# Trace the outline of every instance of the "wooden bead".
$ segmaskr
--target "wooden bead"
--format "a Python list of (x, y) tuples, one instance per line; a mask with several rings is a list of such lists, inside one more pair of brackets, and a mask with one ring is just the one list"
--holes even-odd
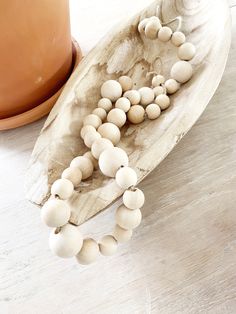
[(135, 171), (132, 168), (128, 167), (121, 167), (117, 172), (115, 176), (116, 182), (120, 188), (125, 189), (130, 188), (128, 187), (135, 186), (137, 183), (137, 175)]
[(92, 113), (98, 116), (101, 120), (102, 121), (104, 121), (106, 118), (107, 114), (105, 109), (101, 108), (95, 108)]
[(80, 169), (79, 168), (75, 168), (69, 167), (70, 168), (66, 168), (62, 173), (61, 177), (70, 181), (71, 181), (74, 186), (75, 187), (79, 187), (77, 186), (81, 183), (82, 177), (82, 173)]
[(80, 134), (81, 138), (84, 139), (86, 133), (89, 132), (96, 132), (96, 129), (91, 125), (86, 125), (82, 127)]
[(165, 81), (165, 77), (162, 75), (155, 75), (152, 80), (152, 85), (153, 87), (157, 87), (164, 83)]
[(158, 96), (157, 96), (155, 100), (155, 102), (161, 109), (162, 110), (163, 110), (167, 109), (170, 105), (170, 99), (167, 95), (163, 94)]
[(190, 63), (186, 61), (178, 61), (172, 66), (171, 71), (171, 77), (180, 83), (184, 83), (191, 79), (192, 75), (193, 75), (193, 71), (192, 67)]
[(114, 237), (110, 235), (105, 235), (99, 242), (99, 249), (101, 254), (105, 256), (110, 256), (114, 254), (116, 252), (118, 244)]
[(101, 88), (101, 95), (102, 97), (110, 99), (113, 102), (117, 100), (117, 99), (121, 97), (122, 93), (122, 88), (119, 82), (118, 82), (114, 80), (109, 80), (104, 83), (103, 84)]
[(95, 132), (91, 131), (93, 132), (88, 132), (85, 134), (84, 141), (85, 145), (89, 148), (91, 148), (91, 147), (94, 142), (95, 141), (100, 138), (101, 138), (101, 137), (100, 133), (96, 132)]
[(82, 247), (78, 254), (77, 253), (76, 258), (79, 263), (83, 265), (87, 265), (92, 263), (95, 262), (98, 257), (99, 253), (99, 247), (96, 241), (90, 238), (86, 238), (88, 239), (84, 239)]
[(94, 127), (96, 130), (102, 123), (101, 119), (96, 115), (94, 114), (90, 114), (88, 115), (84, 118), (83, 123), (84, 127), (86, 125), (90, 125)]
[(103, 138), (96, 140), (93, 144), (91, 148), (91, 152), (94, 157), (94, 158), (99, 159), (100, 156), (102, 152), (108, 148), (114, 147), (113, 146), (113, 144), (109, 139)]
[(156, 18), (152, 17), (147, 23), (145, 27), (145, 36), (150, 39), (156, 39), (157, 37), (158, 32), (162, 26), (161, 25), (159, 18), (155, 17)]
[(161, 114), (161, 110), (159, 106), (156, 104), (151, 104), (146, 107), (146, 111), (147, 117), (151, 120), (157, 119)]
[(79, 252), (81, 248), (83, 243), (83, 239), (81, 234), (79, 231), (78, 227), (70, 224), (65, 224), (67, 225), (62, 226), (59, 232), (56, 232), (54, 229), (51, 233), (49, 239), (49, 246), (52, 252), (56, 255), (63, 258), (69, 258), (75, 256)]
[(127, 76), (121, 76), (118, 80), (122, 88), (122, 91), (125, 92), (132, 89), (133, 85), (133, 82), (131, 78)]
[(170, 40), (172, 35), (172, 31), (171, 28), (170, 28), (166, 26), (165, 26), (161, 28), (158, 33), (158, 39), (163, 42), (166, 42)]
[(139, 92), (141, 97), (140, 101), (141, 105), (144, 105), (145, 106), (153, 102), (153, 101), (155, 97), (155, 95), (153, 89), (152, 89), (148, 87), (143, 87), (139, 89)]
[(128, 112), (127, 116), (129, 121), (134, 124), (138, 124), (144, 121), (145, 115), (145, 111), (143, 107), (139, 105), (133, 105)]
[(126, 190), (124, 194), (123, 195), (123, 202), (126, 207), (130, 209), (139, 209), (143, 206), (145, 199), (144, 193), (140, 190), (141, 189), (136, 188), (133, 190)]
[(110, 177), (115, 177), (116, 173), (121, 166), (128, 166), (129, 161), (126, 153), (123, 149), (116, 147), (112, 147), (107, 149), (102, 152), (99, 158), (99, 167), (102, 173), (107, 176)]
[(92, 163), (95, 170), (99, 169), (98, 163), (97, 159), (95, 159), (91, 152), (92, 151), (89, 151), (84, 154), (82, 155), (85, 157), (91, 160)]
[(171, 39), (172, 44), (173, 44), (177, 47), (178, 47), (184, 43), (186, 39), (185, 35), (183, 35), (185, 34), (179, 31), (177, 31), (173, 33)]
[(157, 96), (165, 93), (165, 88), (164, 90), (163, 86), (158, 86), (153, 89), (155, 96), (156, 97)]
[(142, 215), (140, 209), (136, 209), (132, 210), (128, 209), (126, 206), (122, 205), (117, 209), (115, 217), (116, 221), (116, 222), (120, 227), (128, 230), (133, 229), (140, 225), (142, 219)]
[(131, 105), (135, 105), (139, 104), (141, 98), (140, 93), (136, 90), (130, 90), (126, 92), (125, 92), (123, 96), (130, 100)]
[(118, 108), (114, 108), (108, 113), (107, 117), (107, 121), (114, 124), (118, 127), (121, 128), (126, 122), (126, 115), (124, 111)]
[(120, 131), (118, 127), (115, 124), (108, 122), (103, 124), (98, 128), (98, 132), (100, 133), (101, 137), (109, 139), (113, 144), (114, 145), (116, 145), (120, 140)]
[(70, 208), (64, 201), (57, 199), (49, 199), (43, 206), (41, 210), (41, 218), (44, 223), (49, 227), (60, 227), (64, 225), (69, 221), (71, 213)]
[(92, 163), (90, 159), (86, 157), (82, 156), (79, 156), (75, 158), (71, 161), (70, 167), (75, 167), (80, 169), (82, 173), (82, 179), (84, 180), (91, 176), (94, 168)]
[(131, 238), (133, 233), (132, 229), (128, 230), (125, 229), (120, 227), (119, 225), (116, 225), (114, 229), (113, 234), (114, 238), (118, 241), (116, 242), (123, 243), (129, 241)]
[(112, 103), (110, 99), (106, 98), (103, 98), (99, 100), (98, 104), (98, 108), (102, 108), (103, 109), (107, 112), (109, 112), (112, 108)]
[(73, 192), (74, 188), (74, 187), (71, 181), (68, 180), (63, 178), (64, 179), (59, 179), (55, 181), (52, 185), (51, 189), (51, 193), (53, 196), (57, 196), (61, 199), (65, 200), (70, 198)]
[(168, 94), (172, 94), (179, 90), (180, 86), (180, 85), (176, 80), (172, 79), (168, 79), (165, 83), (165, 87)]
[(138, 26), (138, 31), (139, 29), (140, 34), (144, 34), (145, 30), (145, 28), (147, 24), (150, 19), (148, 18), (146, 18), (141, 21), (140, 22)]
[(188, 61), (192, 59), (195, 55), (196, 53), (196, 49), (194, 45), (191, 43), (187, 42), (183, 44), (178, 48), (178, 56), (181, 60), (185, 60)]
[(124, 97), (122, 97), (118, 99), (115, 104), (115, 107), (120, 109), (124, 111), (125, 113), (128, 112), (131, 106), (131, 104), (128, 98)]

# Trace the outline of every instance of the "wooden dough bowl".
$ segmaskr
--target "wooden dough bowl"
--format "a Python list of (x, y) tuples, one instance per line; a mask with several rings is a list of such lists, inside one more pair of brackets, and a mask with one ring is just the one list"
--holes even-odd
[[(231, 24), (228, 6), (228, 2), (223, 0), (165, 0), (157, 1), (129, 20), (121, 23), (105, 36), (97, 46), (83, 59), (66, 85), (62, 94), (50, 114), (42, 130), (34, 148), (27, 177), (27, 196), (33, 203), (42, 204), (49, 197), (51, 184), (57, 179), (75, 156), (81, 155), (87, 151), (80, 137), (80, 131), (84, 116), (90, 113), (95, 108), (100, 97), (100, 88), (103, 82), (109, 79), (117, 79), (122, 75), (128, 75), (132, 77), (135, 83), (135, 88), (152, 85), (146, 73), (160, 70), (160, 57), (162, 61), (162, 73), (168, 79), (171, 67), (177, 60), (177, 48), (170, 43), (162, 43), (158, 40), (150, 40), (140, 35), (137, 29), (138, 23), (144, 18), (158, 14), (164, 24), (178, 16), (182, 17), (182, 31), (187, 35), (187, 40), (193, 43), (197, 49), (196, 55), (191, 62), (194, 69), (194, 77), (186, 84), (182, 85), (180, 90), (171, 97), (171, 105), (169, 109), (163, 112), (160, 118), (154, 121), (147, 120), (138, 126), (128, 124), (123, 128), (121, 141), (118, 145), (128, 153), (131, 167), (135, 167), (140, 182), (163, 160), (197, 120), (206, 107), (214, 93), (221, 79), (227, 59), (231, 36)], [(122, 194), (122, 190), (118, 188), (114, 180), (104, 176), (98, 169), (92, 177), (81, 184), (69, 201), (72, 209), (71, 223), (80, 224), (108, 206)], [(178, 23), (176, 21), (171, 24), (172, 29), (176, 28)]]

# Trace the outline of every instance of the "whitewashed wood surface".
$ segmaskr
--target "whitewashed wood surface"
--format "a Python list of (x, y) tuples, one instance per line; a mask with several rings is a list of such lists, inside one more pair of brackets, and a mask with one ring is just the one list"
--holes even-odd
[[(147, 197), (146, 205), (143, 211), (144, 218), (141, 226), (135, 233), (132, 241), (125, 245), (120, 246), (117, 254), (110, 258), (100, 258), (97, 263), (88, 267), (78, 266), (74, 260), (62, 260), (52, 256), (47, 245), (49, 230), (40, 222), (38, 209), (24, 199), (24, 176), (30, 154), (39, 131), (43, 124), (44, 119), (28, 126), (0, 133), (0, 303), (0, 314), (50, 314), (54, 313), (73, 314), (149, 313), (172, 314), (180, 313), (189, 314), (231, 314), (236, 313), (236, 187), (236, 94), (235, 86), (236, 74), (236, 7), (231, 9), (233, 17), (233, 34), (231, 51), (224, 77), (215, 95), (204, 114), (192, 129), (165, 160), (141, 185)], [(110, 26), (122, 18), (141, 8), (151, 1), (103, 0), (71, 0), (73, 34), (79, 41), (84, 52), (88, 52)], [(113, 222), (114, 207), (95, 217), (81, 227), (88, 234), (92, 229), (96, 237), (105, 233)]]

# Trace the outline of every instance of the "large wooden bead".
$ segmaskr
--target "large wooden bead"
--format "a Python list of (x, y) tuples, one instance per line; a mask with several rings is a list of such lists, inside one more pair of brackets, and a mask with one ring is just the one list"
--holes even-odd
[(103, 109), (107, 112), (109, 112), (112, 108), (112, 103), (110, 99), (106, 98), (103, 98), (99, 100), (98, 104), (98, 108), (102, 108)]
[(117, 99), (121, 97), (122, 93), (122, 88), (119, 82), (118, 82), (114, 80), (109, 80), (104, 83), (103, 84), (101, 88), (101, 95), (102, 97), (110, 99), (113, 102), (117, 100)]
[(158, 96), (157, 96), (155, 100), (155, 102), (161, 109), (162, 110), (163, 110), (167, 109), (170, 105), (170, 99), (167, 95), (163, 94)]
[(139, 105), (133, 105), (128, 112), (127, 116), (129, 121), (134, 124), (138, 124), (144, 121), (145, 117), (145, 111), (143, 107)]
[(129, 167), (121, 167), (117, 172), (115, 177), (117, 185), (123, 189), (126, 189), (137, 184), (137, 176), (136, 171)]
[(150, 19), (148, 18), (146, 18), (141, 21), (140, 22), (138, 26), (138, 31), (139, 29), (140, 34), (144, 34), (145, 30), (145, 28)]
[(60, 231), (53, 230), (50, 235), (49, 242), (49, 246), (52, 252), (56, 255), (63, 258), (69, 258), (74, 256), (77, 255), (81, 248), (83, 243), (83, 239), (81, 234), (79, 231), (78, 227), (75, 226), (70, 224), (66, 224), (65, 226), (61, 227)]
[(92, 263), (95, 262), (98, 257), (99, 253), (99, 247), (96, 241), (90, 238), (86, 238), (88, 239), (84, 239), (82, 247), (78, 254), (77, 253), (76, 258), (79, 263), (83, 265), (87, 265)]
[(70, 168), (66, 168), (62, 173), (61, 177), (70, 181), (71, 181), (74, 186), (75, 187), (79, 187), (77, 186), (81, 183), (82, 177), (82, 173), (80, 169), (79, 168), (75, 168), (69, 167)]
[(156, 97), (157, 96), (165, 93), (165, 88), (164, 90), (163, 86), (158, 86), (153, 89), (155, 96)]
[(93, 144), (91, 148), (92, 156), (93, 154), (94, 158), (99, 159), (100, 156), (102, 152), (108, 148), (114, 147), (113, 146), (113, 144), (109, 139), (103, 138), (96, 140)]
[(147, 117), (151, 120), (157, 119), (161, 114), (161, 110), (159, 106), (156, 104), (151, 104), (146, 107), (146, 111)]
[(124, 194), (123, 195), (123, 202), (126, 207), (130, 209), (140, 209), (143, 205), (145, 201), (145, 197), (143, 192), (140, 189), (136, 188), (133, 190), (126, 190)]
[(152, 80), (152, 86), (155, 87), (159, 86), (165, 82), (165, 77), (163, 75), (157, 74), (159, 75), (155, 75)]
[(127, 206), (122, 205), (117, 209), (115, 219), (116, 217), (116, 222), (121, 228), (128, 229), (128, 230), (136, 228), (140, 224), (142, 219), (142, 215), (140, 209), (131, 210), (126, 207)]
[(124, 111), (125, 113), (128, 112), (131, 106), (131, 104), (128, 98), (124, 97), (122, 97), (118, 99), (115, 104), (115, 107), (120, 109)]
[(194, 45), (191, 43), (187, 42), (183, 44), (178, 48), (178, 56), (181, 60), (185, 60), (188, 61), (192, 59), (195, 55), (196, 53), (196, 49)]
[(84, 118), (83, 123), (84, 127), (86, 125), (90, 125), (94, 127), (96, 130), (102, 123), (101, 119), (96, 115), (94, 114), (90, 114), (88, 115)]
[(122, 91), (125, 92), (132, 89), (133, 85), (133, 83), (132, 79), (128, 76), (121, 76), (118, 80), (122, 88)]
[(152, 39), (156, 39), (157, 37), (158, 32), (161, 28), (162, 27), (160, 22), (159, 18), (155, 17), (152, 17), (147, 23), (145, 27), (145, 34), (147, 38)]
[(99, 158), (99, 165), (101, 172), (105, 175), (109, 177), (115, 177), (117, 170), (122, 166), (128, 166), (129, 161), (126, 153), (123, 149), (116, 147), (112, 147), (107, 149), (102, 152)]
[(107, 117), (107, 121), (114, 124), (118, 127), (121, 128), (126, 122), (126, 115), (123, 110), (122, 110), (118, 108), (114, 108), (108, 113)]
[(46, 202), (43, 206), (41, 210), (41, 218), (42, 220), (47, 226), (52, 227), (60, 227), (64, 225), (69, 221), (71, 213), (70, 208), (64, 201), (57, 199), (51, 199)]
[(82, 173), (82, 179), (84, 180), (88, 178), (92, 175), (93, 171), (94, 168), (92, 163), (90, 159), (84, 156), (79, 156), (75, 158), (71, 161), (70, 167), (75, 167), (80, 169)]
[(114, 238), (118, 241), (117, 242), (123, 243), (129, 241), (131, 238), (133, 233), (132, 229), (127, 230), (123, 228), (122, 228), (118, 225), (116, 225), (114, 229), (113, 234)]
[(101, 137), (109, 139), (113, 144), (114, 145), (118, 144), (120, 140), (120, 136), (121, 136), (119, 128), (114, 124), (109, 122), (102, 124), (98, 129), (99, 134), (100, 132)]
[(110, 256), (114, 254), (116, 252), (117, 248), (117, 243), (116, 239), (113, 236), (109, 235), (105, 235), (99, 242), (99, 249), (101, 254), (105, 256)]
[(105, 109), (101, 108), (96, 108), (91, 112), (94, 114), (98, 116), (101, 120), (102, 121), (104, 121), (106, 118), (107, 114)]
[(166, 26), (165, 26), (161, 28), (158, 33), (158, 39), (163, 42), (166, 42), (170, 40), (172, 35), (172, 31), (171, 28), (170, 28)]
[(143, 87), (139, 89), (139, 94), (140, 92), (141, 98), (140, 103), (145, 106), (153, 102), (155, 95), (153, 89), (152, 89), (148, 87)]
[(172, 44), (173, 44), (177, 47), (178, 47), (184, 43), (186, 39), (185, 35), (183, 35), (185, 34), (179, 31), (177, 31), (173, 33), (171, 39)]
[(168, 94), (172, 94), (176, 92), (180, 89), (180, 85), (176, 80), (172, 79), (168, 79), (165, 83), (165, 87)]
[(130, 90), (126, 92), (125, 92), (123, 96), (130, 100), (131, 105), (136, 105), (140, 103), (141, 96), (140, 95), (139, 91), (135, 90)]
[(184, 83), (191, 79), (192, 75), (193, 75), (193, 71), (192, 67), (190, 63), (186, 61), (178, 61), (172, 66), (171, 71), (171, 77), (180, 83)]
[(84, 141), (85, 145), (89, 148), (91, 148), (92, 144), (98, 139), (101, 138), (101, 137), (100, 133), (96, 132), (92, 132), (94, 131), (90, 132), (88, 132), (85, 134)]
[(96, 132), (96, 129), (91, 125), (86, 125), (82, 127), (80, 134), (81, 138), (84, 139), (86, 133), (89, 132)]
[(91, 152), (92, 151), (89, 151), (84, 154), (82, 155), (85, 157), (89, 159), (90, 159), (91, 163), (92, 162), (94, 169), (97, 169), (95, 170), (99, 169), (98, 163), (97, 159), (95, 159)]
[(74, 188), (74, 187), (71, 181), (68, 180), (63, 178), (64, 179), (59, 179), (55, 181), (52, 185), (51, 190), (51, 194), (55, 196), (57, 196), (61, 199), (65, 200), (70, 198), (73, 192)]

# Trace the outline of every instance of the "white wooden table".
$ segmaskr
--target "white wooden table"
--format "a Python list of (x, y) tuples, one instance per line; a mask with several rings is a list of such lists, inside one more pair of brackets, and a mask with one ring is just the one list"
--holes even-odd
[[(199, 121), (165, 160), (141, 185), (145, 192), (147, 198), (142, 225), (135, 234), (131, 242), (120, 247), (117, 254), (110, 258), (100, 258), (97, 263), (85, 268), (78, 266), (74, 260), (62, 260), (52, 256), (48, 248), (48, 229), (41, 224), (38, 208), (27, 202), (24, 196), (24, 176), (30, 154), (37, 136), (44, 122), (44, 119), (25, 127), (0, 133), (0, 308), (0, 314), (43, 314), (52, 313), (75, 314), (131, 313), (190, 314), (206, 313), (219, 314), (231, 314), (236, 313), (236, 148), (236, 23), (233, 19), (233, 35), (231, 51), (223, 79), (213, 99)], [(114, 22), (141, 8), (150, 1), (104, 0), (97, 1), (71, 0), (72, 22), (72, 29), (85, 55)], [(84, 231), (95, 230), (96, 235), (102, 235), (113, 221), (113, 207), (81, 226)], [(231, 9), (233, 17), (236, 18), (236, 7)], [(236, 1), (230, 1), (233, 5)]]

